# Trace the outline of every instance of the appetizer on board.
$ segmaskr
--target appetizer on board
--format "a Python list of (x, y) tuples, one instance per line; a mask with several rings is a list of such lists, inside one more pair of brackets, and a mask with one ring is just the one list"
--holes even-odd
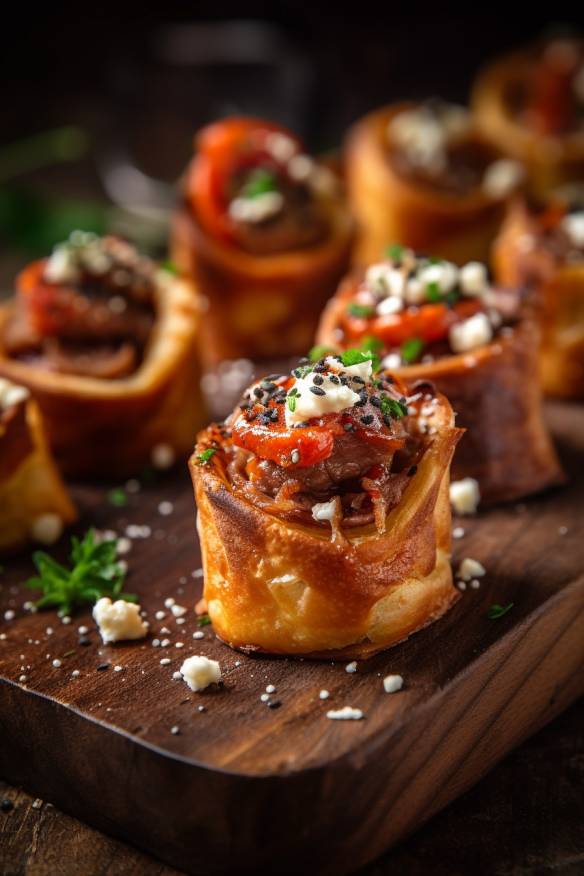
[(0, 378), (0, 554), (15, 551), (31, 541), (50, 544), (58, 540), (65, 526), (75, 520), (76, 512), (49, 451), (38, 406), (31, 398), (27, 389)]
[(274, 374), (252, 385), (223, 425), (211, 425), (200, 434), (190, 465), (196, 496), (205, 581), (204, 595), (215, 632), (227, 643), (240, 650), (296, 655), (364, 657), (395, 644), (442, 615), (457, 598), (450, 565), (449, 463), (461, 430), (456, 428), (450, 403), (430, 386), (407, 387), (387, 372), (372, 374), (372, 355), (350, 350), (341, 356), (328, 356), (310, 364), (306, 359), (290, 374)]
[(461, 264), (471, 259), (485, 259), (503, 214), (506, 201), (523, 183), (523, 169), (518, 162), (507, 159), (481, 135), (473, 124), (470, 113), (463, 107), (436, 101), (418, 104), (401, 103), (382, 108), (364, 117), (350, 130), (346, 144), (346, 173), (349, 198), (358, 226), (356, 262), (366, 264), (376, 259), (388, 241), (395, 240), (420, 251), (431, 252)]
[(445, 260), (416, 256), (413, 251), (397, 245), (388, 248), (386, 258), (347, 277), (324, 311), (316, 342), (333, 352), (357, 346), (377, 352), (384, 365), (408, 381), (432, 381), (449, 399), (457, 415), (457, 424), (466, 430), (455, 453), (452, 470), (454, 480), (470, 477), (479, 482), (482, 499), (488, 503), (513, 500), (560, 482), (562, 473), (542, 418), (540, 391), (537, 379), (538, 327), (515, 291), (490, 288), (484, 264), (473, 261), (459, 268)]
[(584, 398), (584, 211), (581, 206), (570, 209), (564, 202), (550, 200), (545, 207), (533, 207), (525, 202), (517, 202), (510, 210), (493, 250), (493, 267), (498, 280), (501, 284), (527, 288), (533, 292), (538, 309), (542, 338), (540, 355), (541, 375), (544, 392), (560, 397)]
[(51, 256), (29, 264), (17, 277), (15, 297), (0, 307), (0, 375), (27, 387), (41, 408), (51, 446), (63, 471), (72, 475), (102, 475), (115, 477), (138, 472), (146, 465), (187, 453), (193, 430), (204, 422), (199, 388), (197, 351), (199, 312), (195, 293), (190, 283), (159, 268), (124, 241), (113, 236), (102, 237), (77, 231), (64, 243), (56, 247)]
[(352, 225), (336, 175), (328, 168), (307, 155), (300, 140), (289, 131), (273, 123), (249, 118), (231, 118), (206, 126), (196, 137), (196, 154), (185, 175), (181, 203), (174, 217), (171, 236), (171, 257), (187, 273), (194, 276), (208, 307), (204, 323), (205, 339), (204, 351), (209, 363), (241, 357), (261, 358), (302, 353), (310, 344), (320, 310), (347, 268), (352, 238)]
[(559, 188), (584, 179), (584, 40), (572, 38), (555, 38), (506, 56), (494, 62), (480, 74), (474, 87), (472, 104), (478, 124), (490, 141), (509, 156), (522, 162), (525, 166), (531, 193), (539, 197), (546, 197)]

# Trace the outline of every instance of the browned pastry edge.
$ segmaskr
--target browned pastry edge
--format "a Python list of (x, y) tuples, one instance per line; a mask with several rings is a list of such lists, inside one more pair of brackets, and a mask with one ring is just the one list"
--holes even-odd
[(218, 636), (236, 649), (276, 654), (321, 657), (366, 657), (397, 643), (442, 615), (459, 596), (453, 585), (450, 556), (449, 464), (460, 433), (453, 425), (452, 409), (442, 396), (435, 412), (438, 428), (404, 494), (401, 503), (388, 514), (386, 532), (380, 535), (372, 526), (346, 531), (344, 542), (332, 542), (329, 528), (292, 524), (262, 511), (233, 491), (219, 463), (199, 465), (195, 453), (190, 462), (198, 510), (198, 527), (202, 549), (206, 599), (210, 616)]
[(415, 104), (399, 103), (379, 109), (365, 116), (350, 129), (345, 144), (347, 184), (350, 202), (357, 221), (358, 233), (355, 262), (366, 265), (378, 260), (389, 243), (400, 243), (418, 251), (446, 258), (460, 265), (472, 259), (485, 260), (502, 215), (504, 199), (493, 199), (477, 188), (465, 196), (450, 194), (413, 182), (398, 175), (391, 166), (386, 145), (387, 127), (391, 119)]
[(75, 521), (76, 512), (47, 446), (40, 412), (37, 404), (30, 399), (18, 405), (17, 417), (13, 418), (4, 430), (0, 423), (0, 455), (3, 460), (11, 458), (15, 464), (10, 467), (3, 468), (0, 478), (0, 553), (12, 552), (22, 547), (31, 540), (31, 528), (36, 518), (45, 513), (53, 513), (59, 516), (65, 525)]
[(203, 326), (204, 339), (203, 352), (207, 364), (212, 365), (223, 359), (246, 357), (258, 359), (304, 353), (310, 345), (321, 309), (348, 266), (353, 234), (352, 222), (343, 204), (339, 202), (331, 205), (329, 212), (331, 231), (325, 241), (313, 247), (271, 256), (254, 256), (213, 239), (202, 230), (188, 208), (183, 205), (175, 213), (172, 221), (170, 246), (172, 259), (188, 275), (193, 276), (206, 301), (207, 309)]
[(200, 313), (194, 289), (189, 283), (162, 272), (156, 288), (157, 317), (141, 366), (129, 378), (107, 380), (50, 372), (7, 357), (2, 350), (2, 326), (11, 314), (12, 302), (0, 306), (0, 376), (27, 387), (40, 406), (50, 444), (61, 469), (68, 475), (83, 476), (121, 477), (136, 473), (150, 463), (153, 447), (162, 444), (170, 446), (177, 456), (186, 454), (192, 446), (192, 436), (205, 420), (205, 414), (199, 386), (198, 337)]
[(480, 73), (473, 86), (471, 103), (475, 119), (486, 139), (509, 156), (522, 162), (526, 168), (530, 192), (538, 197), (545, 197), (561, 185), (584, 178), (584, 134), (578, 133), (562, 137), (542, 137), (531, 131), (514, 117), (507, 100), (510, 84), (524, 79), (531, 64), (529, 54), (523, 50), (503, 57), (489, 65)]
[[(564, 477), (551, 440), (543, 420), (540, 387), (537, 378), (539, 329), (531, 316), (525, 315), (507, 335), (499, 335), (489, 344), (469, 353), (448, 356), (427, 364), (417, 364), (398, 369), (394, 372), (412, 386), (417, 381), (430, 381), (449, 399), (457, 416), (456, 424), (466, 430), (455, 452), (452, 467), (453, 480), (472, 476), (479, 482), (482, 500), (486, 504), (515, 500), (563, 482)], [(333, 349), (339, 348), (334, 333), (344, 301), (336, 295), (325, 308), (317, 336), (317, 342)]]
[[(517, 202), (510, 209), (493, 248), (493, 266), (497, 280), (501, 284), (529, 288), (534, 295), (542, 336), (540, 355), (540, 372), (543, 389), (546, 394), (566, 398), (584, 398), (584, 262), (568, 264), (560, 262), (543, 246), (537, 246), (539, 231), (536, 217), (531, 216), (525, 204)], [(532, 241), (528, 249), (524, 245), (526, 240)]]

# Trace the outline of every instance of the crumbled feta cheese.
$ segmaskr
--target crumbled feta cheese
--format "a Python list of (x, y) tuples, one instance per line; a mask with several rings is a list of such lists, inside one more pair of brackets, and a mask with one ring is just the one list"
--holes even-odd
[(398, 313), (403, 310), (404, 304), (402, 298), (392, 295), (390, 295), (379, 302), (376, 307), (376, 313), (380, 316), (389, 316)]
[(477, 508), (480, 501), (480, 493), (478, 481), (470, 477), (451, 482), (449, 491), (450, 497), (450, 502), (456, 514), (467, 515), (476, 513)]
[(334, 357), (327, 357), (326, 364), (330, 370), (339, 375), (347, 376), (352, 378), (357, 377), (366, 382), (370, 381), (372, 376), (372, 361), (368, 359), (362, 362), (352, 365), (347, 366)]
[(165, 658), (161, 658), (159, 662), (162, 666), (170, 665), (172, 661), (171, 660), (170, 658), (166, 657)]
[(61, 244), (54, 248), (53, 252), (46, 262), (44, 270), (44, 279), (50, 283), (60, 284), (67, 283), (73, 283), (79, 280), (81, 276), (77, 261), (76, 255), (73, 249), (67, 245)]
[(319, 697), (321, 700), (325, 700), (329, 698), (330, 694), (328, 690), (324, 689), (322, 689), (319, 693)]
[(476, 560), (471, 558), (464, 558), (461, 563), (456, 574), (457, 577), (467, 582), (474, 578), (478, 578), (483, 577), (486, 573), (486, 571), (482, 564)]
[(28, 399), (30, 394), (27, 388), (13, 383), (3, 378), (0, 378), (0, 410), (5, 410)]
[(418, 278), (424, 287), (435, 283), (441, 293), (448, 293), (457, 285), (459, 272), (457, 266), (450, 262), (441, 259), (441, 261), (423, 266), (418, 273)]
[(193, 638), (199, 640), (204, 638), (205, 636), (204, 632), (201, 629), (193, 633)]
[(173, 513), (174, 508), (173, 504), (169, 501), (161, 501), (158, 506), (158, 511), (161, 516), (168, 516)]
[(76, 670), (78, 669), (72, 671), (71, 676), (73, 678), (77, 678), (81, 675), (80, 670)]
[(297, 378), (288, 393), (288, 399), (292, 390), (296, 390), (294, 410), (292, 412), (287, 402), (285, 410), (286, 425), (291, 426), (325, 414), (338, 412), (354, 406), (359, 400), (359, 395), (348, 386), (339, 383), (335, 384), (324, 374), (323, 381), (319, 388), (323, 391), (322, 395), (313, 393), (310, 388), (313, 384), (313, 374), (309, 373), (305, 377)]
[(384, 295), (397, 296), (402, 296), (404, 292), (404, 287), (405, 279), (402, 271), (393, 267), (385, 262), (371, 264), (367, 269), (365, 275), (365, 287), (375, 295), (380, 296)]
[(466, 582), (461, 580), (457, 582), (457, 586), (460, 591), (465, 591), (466, 589)]
[(178, 670), (173, 672), (172, 679), (176, 681), (182, 679), (182, 674)]
[(15, 617), (15, 611), (10, 609), (5, 611), (4, 615), (4, 619), (7, 621), (12, 621)]
[(172, 608), (173, 604), (174, 606), (176, 601), (173, 597), (169, 597), (165, 599), (164, 604), (166, 608)]
[(460, 527), (455, 527), (452, 532), (452, 534), (453, 538), (458, 539), (464, 537), (465, 533), (465, 532), (464, 528)]
[(342, 708), (337, 710), (329, 710), (326, 714), (326, 718), (333, 720), (361, 720), (364, 716), (362, 710), (348, 706)]
[(402, 689), (404, 683), (403, 676), (394, 674), (386, 676), (383, 680), (383, 688), (386, 693), (393, 693), (398, 691)]
[(181, 617), (187, 613), (187, 608), (179, 605), (175, 603), (171, 607), (171, 611), (175, 618)]
[(499, 159), (489, 165), (483, 177), (482, 187), (484, 192), (490, 197), (494, 199), (505, 198), (521, 183), (524, 177), (524, 171), (522, 165), (518, 162), (512, 159)]
[(492, 328), (489, 319), (485, 313), (479, 312), (468, 319), (451, 326), (449, 332), (449, 340), (452, 350), (456, 353), (462, 353), (470, 351), (487, 344), (491, 341), (493, 334)]
[(176, 455), (172, 445), (161, 443), (153, 446), (151, 453), (151, 460), (154, 467), (160, 470), (165, 470), (170, 468), (173, 466), (176, 459)]
[(418, 277), (410, 277), (406, 283), (405, 292), (405, 299), (408, 305), (418, 305), (424, 303), (427, 299), (427, 295), (425, 286)]
[(186, 659), (182, 665), (180, 671), (185, 681), (191, 690), (196, 691), (202, 690), (212, 684), (221, 682), (221, 670), (219, 662), (210, 659), (204, 656), (193, 656)]
[(483, 263), (472, 260), (459, 269), (459, 281), (462, 292), (469, 297), (477, 297), (482, 295), (487, 289), (487, 272), (486, 267)]
[(230, 202), (228, 210), (230, 216), (235, 222), (260, 223), (278, 214), (282, 209), (284, 205), (284, 198), (281, 192), (275, 191), (268, 191), (251, 198), (247, 197), (237, 197)]
[(311, 176), (315, 166), (312, 158), (304, 154), (296, 154), (287, 162), (287, 170), (290, 177), (297, 182), (306, 182)]
[(56, 658), (52, 660), (52, 663), (53, 667), (58, 668), (59, 668), (62, 666), (62, 662), (60, 659)]
[(401, 367), (402, 363), (401, 355), (398, 353), (392, 353), (383, 358), (381, 365), (383, 369), (393, 370)]
[(314, 520), (319, 521), (333, 521), (335, 510), (337, 504), (336, 497), (327, 502), (317, 503), (312, 506), (312, 515)]
[(260, 696), (260, 701), (263, 702), (268, 702), (270, 698), (268, 693), (262, 693)]
[(101, 636), (104, 643), (114, 642), (124, 640), (135, 640), (145, 637), (149, 626), (147, 622), (143, 621), (140, 615), (140, 605), (121, 600), (113, 601), (106, 596), (97, 601), (93, 609), (93, 617), (98, 625)]
[(176, 735), (177, 735), (180, 733), (180, 729), (178, 725), (174, 725), (170, 730), (171, 734)]
[(480, 588), (480, 582), (479, 580), (475, 578), (470, 581), (470, 586), (471, 588), (476, 590)]
[(272, 684), (268, 684), (266, 687), (266, 693), (271, 694), (275, 692), (276, 692), (276, 687)]
[(356, 661), (352, 661), (346, 665), (345, 670), (346, 672), (351, 674), (357, 672), (357, 663)]
[(155, 619), (158, 620), (163, 620), (165, 616), (166, 616), (164, 611), (160, 610), (157, 610), (155, 614)]
[(278, 131), (274, 131), (267, 136), (265, 142), (266, 148), (277, 161), (283, 164), (288, 163), (298, 151), (298, 146), (295, 140), (286, 134)]
[(64, 524), (62, 518), (57, 514), (53, 512), (47, 512), (37, 516), (32, 522), (30, 532), (32, 538), (39, 543), (46, 545), (53, 545), (61, 536), (64, 529)]
[(561, 226), (568, 236), (572, 244), (579, 248), (584, 248), (584, 210), (566, 215), (561, 222)]

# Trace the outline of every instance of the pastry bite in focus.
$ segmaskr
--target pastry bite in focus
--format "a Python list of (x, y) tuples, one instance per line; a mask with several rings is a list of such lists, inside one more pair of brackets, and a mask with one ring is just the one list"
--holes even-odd
[(228, 644), (242, 650), (294, 655), (365, 657), (397, 643), (442, 615), (457, 599), (450, 564), (449, 464), (459, 435), (449, 402), (430, 385), (406, 386), (387, 372), (372, 373), (372, 354), (350, 351), (340, 356), (327, 356), (310, 364), (306, 359), (290, 374), (273, 374), (251, 386), (232, 415), (221, 425), (212, 425), (200, 434), (190, 465), (196, 496), (205, 581), (204, 595), (215, 631)]
[(575, 206), (571, 208), (560, 200), (551, 200), (543, 207), (532, 206), (526, 202), (517, 202), (510, 210), (493, 250), (493, 267), (498, 280), (501, 284), (525, 288), (532, 293), (539, 317), (542, 336), (540, 356), (541, 376), (544, 392), (552, 395), (569, 398), (584, 398), (584, 208)]
[(534, 46), (505, 56), (489, 65), (479, 76), (474, 87), (472, 104), (477, 122), (486, 138), (510, 157), (522, 162), (526, 169), (530, 191), (533, 195), (545, 198), (564, 185), (584, 178), (584, 40), (572, 37), (543, 40)]
[(58, 540), (65, 526), (74, 521), (76, 512), (58, 472), (47, 445), (40, 413), (37, 405), (31, 398), (27, 389), (0, 378), (0, 554), (17, 550), (31, 541), (50, 544)]
[(18, 275), (14, 298), (0, 306), (0, 375), (28, 388), (42, 410), (50, 445), (62, 470), (70, 475), (96, 475), (116, 477), (138, 472), (164, 453), (166, 461), (186, 452), (195, 429), (204, 421), (199, 384), (198, 345), (199, 310), (192, 284), (162, 269), (120, 238), (74, 232), (67, 242), (56, 247), (50, 258), (31, 263)]
[(388, 242), (394, 240), (420, 251), (431, 252), (460, 264), (472, 259), (485, 259), (510, 195), (517, 191), (523, 181), (523, 169), (519, 163), (508, 159), (478, 131), (469, 112), (463, 107), (436, 101), (422, 103), (399, 103), (371, 112), (352, 127), (346, 142), (346, 172), (349, 197), (358, 226), (356, 261), (363, 265), (375, 260)]
[(329, 167), (307, 155), (300, 140), (285, 128), (269, 122), (248, 118), (228, 118), (205, 127), (195, 138), (196, 153), (186, 173), (182, 189), (182, 200), (172, 222), (171, 255), (182, 270), (194, 277), (207, 304), (204, 326), (206, 342), (204, 348), (209, 363), (242, 357), (259, 358), (298, 354), (308, 348), (322, 307), (348, 266), (353, 227), (343, 196), (339, 180)]
[(406, 381), (431, 381), (450, 401), (457, 416), (457, 424), (466, 430), (455, 453), (452, 469), (453, 479), (473, 478), (479, 482), (482, 499), (488, 503), (518, 499), (561, 481), (562, 474), (542, 417), (541, 396), (537, 375), (539, 332), (534, 318), (513, 289), (493, 289), (489, 282), (484, 264), (473, 261), (459, 268), (446, 260), (417, 256), (412, 250), (399, 246), (388, 247), (386, 258), (348, 276), (324, 312), (317, 337), (319, 346), (336, 352), (357, 346), (380, 355), (383, 364)]

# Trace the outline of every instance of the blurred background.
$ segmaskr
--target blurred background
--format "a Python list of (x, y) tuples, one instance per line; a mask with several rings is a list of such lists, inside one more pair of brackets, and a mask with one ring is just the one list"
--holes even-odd
[(210, 119), (234, 112), (258, 114), (288, 124), (301, 134), (314, 152), (338, 148), (348, 125), (366, 111), (396, 98), (438, 96), (465, 102), (473, 75), (488, 58), (560, 28), (583, 29), (584, 11), (576, 12), (576, 4), (558, 3), (542, 8), (533, 5), (520, 17), (486, 4), (469, 4), (466, 11), (453, 14), (437, 3), (426, 11), (422, 5), (387, 3), (379, 10), (372, 4), (355, 4), (351, 7), (274, 1), (270, 3), (186, 3), (102, 5), (97, 7), (68, 3), (11, 9), (11, 23), (5, 22), (2, 53), (0, 151), (0, 295), (9, 292), (14, 272), (29, 258), (43, 253), (76, 226), (102, 232), (106, 227), (127, 235), (155, 255), (164, 252), (167, 216), (175, 196), (177, 179), (190, 157), (193, 132)]

